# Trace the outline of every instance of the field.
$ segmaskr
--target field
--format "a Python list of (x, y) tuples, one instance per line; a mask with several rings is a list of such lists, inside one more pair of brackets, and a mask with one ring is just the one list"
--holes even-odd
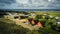
[(57, 16), (60, 17), (60, 12), (56, 12), (58, 11), (54, 12), (35, 12), (35, 14), (38, 14), (36, 15), (47, 13), (53, 16)]
[[(33, 29), (33, 28), (31, 28), (31, 26), (28, 25), (26, 28), (25, 24), (23, 24), (23, 23), (21, 24), (22, 26), (19, 25), (15, 23), (17, 23), (11, 20), (8, 19), (6, 19), (4, 17), (3, 18), (0, 18), (0, 34), (7, 34), (8, 33), (8, 34), (60, 34), (60, 31), (57, 31), (51, 28), (53, 28), (53, 25), (50, 24), (47, 24), (47, 25), (46, 24), (44, 28), (40, 28), (39, 30), (32, 30), (32, 31), (30, 29)], [(38, 12), (27, 12), (27, 13), (33, 13), (37, 15), (47, 14), (55, 17), (59, 17), (60, 20), (60, 12), (40, 12), (38, 11)], [(55, 23), (55, 18), (53, 18), (52, 20), (49, 21), (49, 19), (48, 20), (46, 20), (47, 23), (51, 22), (53, 20), (54, 23)], [(42, 19), (45, 20), (44, 18), (39, 18), (39, 19)], [(38, 17), (34, 18), (35, 19)], [(25, 27), (23, 27), (24, 25)], [(28, 28), (28, 27), (30, 27)], [(18, 13), (18, 12), (17, 12)], [(48, 22), (47, 21), (48, 21)], [(22, 24), (23, 24), (23, 25)], [(30, 29), (29, 28), (30, 28)]]

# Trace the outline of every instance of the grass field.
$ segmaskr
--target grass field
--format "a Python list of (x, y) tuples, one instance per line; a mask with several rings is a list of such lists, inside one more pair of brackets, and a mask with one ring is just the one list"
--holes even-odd
[[(12, 32), (12, 30), (15, 31), (13, 27), (15, 27), (15, 29), (17, 29), (18, 28), (18, 30), (16, 30), (16, 34), (18, 34), (20, 32), (20, 34), (21, 34), (20, 30), (26, 31), (29, 34), (30, 33), (31, 34), (32, 33), (38, 34), (39, 33), (39, 34), (42, 33), (42, 34), (46, 34), (49, 33), (49, 34), (60, 34), (60, 32), (54, 30), (49, 27), (50, 25), (47, 26), (48, 26), (41, 29), (33, 32), (32, 31), (30, 32), (30, 29), (29, 32), (26, 31), (26, 30), (28, 30), (28, 29), (26, 29), (23, 27), (22, 26), (25, 26), (25, 24), (24, 24), (23, 23), (21, 24), (22, 26), (17, 25), (20, 24), (18, 23), (18, 24), (15, 24), (16, 22), (13, 21), (8, 19), (5, 19), (5, 18), (0, 18), (0, 25), (2, 24), (2, 26), (0, 26), (1, 29), (3, 27), (4, 28), (4, 26), (7, 27), (7, 25), (9, 30), (6, 29), (7, 32), (6, 33), (10, 33), (8, 31), (10, 31), (11, 30), (12, 33), (11, 34), (13, 34), (14, 32)], [(34, 12), (36, 15), (41, 15), (42, 14), (48, 13), (49, 15), (55, 16), (60, 18), (60, 12)], [(5, 33), (3, 29), (2, 30), (0, 29), (1, 30), (0, 33), (1, 34), (1, 31), (4, 33)], [(13, 29), (9, 29), (9, 27), (11, 26), (11, 28), (13, 28)], [(15, 26), (13, 25), (11, 26), (11, 24), (15, 24)], [(28, 25), (29, 28), (32, 29), (30, 26)], [(4, 24), (1, 23), (4, 22)], [(5, 24), (5, 23), (8, 23), (8, 24)], [(48, 32), (46, 33), (46, 32)], [(10, 23), (11, 23), (11, 24)], [(4, 25), (5, 24), (5, 25)], [(9, 24), (10, 24), (10, 25)], [(23, 24), (23, 25), (22, 24)], [(16, 27), (15, 27), (16, 26)], [(42, 31), (41, 30), (42, 30)], [(19, 32), (18, 32), (19, 31)], [(23, 33), (23, 32), (22, 32)], [(44, 33), (45, 32), (45, 33)]]
[(51, 15), (60, 17), (60, 12), (35, 12), (35, 14), (38, 14), (36, 15), (47, 13)]

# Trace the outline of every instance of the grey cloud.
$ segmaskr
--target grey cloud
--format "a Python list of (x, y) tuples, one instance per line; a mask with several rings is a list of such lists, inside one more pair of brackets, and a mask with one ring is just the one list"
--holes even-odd
[[(33, 0), (35, 1), (29, 0), (28, 3), (25, 4), (16, 2), (16, 0), (0, 0), (0, 9), (60, 9), (60, 1), (58, 0), (53, 0), (49, 2), (48, 0)], [(24, 0), (24, 1), (25, 1), (26, 0)]]

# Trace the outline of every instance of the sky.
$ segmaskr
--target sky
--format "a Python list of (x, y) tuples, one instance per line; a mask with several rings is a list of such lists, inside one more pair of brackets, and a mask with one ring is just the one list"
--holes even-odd
[(0, 9), (60, 9), (60, 0), (0, 0)]

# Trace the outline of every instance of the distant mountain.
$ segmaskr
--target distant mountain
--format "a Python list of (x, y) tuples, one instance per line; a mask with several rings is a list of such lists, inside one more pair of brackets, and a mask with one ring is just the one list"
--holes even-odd
[(60, 13), (60, 9), (5, 9), (3, 10), (4, 9), (0, 10), (0, 12), (3, 11), (7, 11), (11, 12), (18, 11), (18, 12), (23, 11), (59, 11)]

